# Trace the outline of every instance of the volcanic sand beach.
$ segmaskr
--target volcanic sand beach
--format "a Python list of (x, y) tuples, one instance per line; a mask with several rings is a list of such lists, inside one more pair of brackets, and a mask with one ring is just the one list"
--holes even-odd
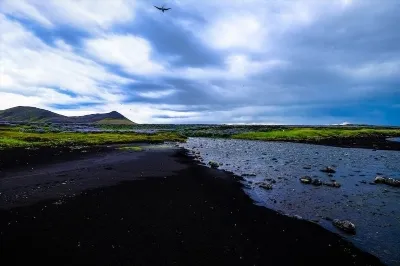
[(18, 150), (0, 154), (0, 159), (4, 161), (0, 175), (0, 257), (2, 265), (41, 264), (64, 265), (268, 265), (330, 264), (343, 265), (379, 265), (380, 261), (375, 257), (361, 251), (338, 236), (313, 223), (284, 216), (273, 211), (253, 204), (252, 200), (244, 193), (236, 177), (229, 173), (198, 165), (187, 155), (185, 150), (177, 148), (146, 149), (142, 152), (122, 151), (104, 147), (83, 152), (57, 149), (49, 150)]

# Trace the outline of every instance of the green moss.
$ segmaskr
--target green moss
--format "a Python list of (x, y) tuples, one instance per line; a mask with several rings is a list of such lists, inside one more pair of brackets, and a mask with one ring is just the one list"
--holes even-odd
[(20, 147), (24, 147), (29, 146), (29, 142), (15, 139), (9, 138), (0, 138), (0, 149), (1, 147), (5, 148)]
[(230, 137), (237, 139), (264, 140), (320, 140), (334, 138), (354, 138), (377, 137), (383, 137), (400, 136), (400, 130), (396, 129), (371, 129), (367, 128), (357, 129), (348, 129), (326, 128), (295, 128), (291, 129), (274, 130), (263, 132), (248, 132), (239, 134), (235, 134)]
[(89, 145), (114, 144), (119, 144), (139, 142), (154, 143), (159, 143), (167, 141), (179, 141), (177, 142), (185, 141), (185, 137), (173, 132), (166, 132), (154, 134), (124, 133), (50, 133), (52, 132), (38, 133), (22, 132), (18, 130), (2, 130), (0, 133), (0, 148), (24, 147), (35, 146), (66, 146)]
[(120, 147), (119, 150), (128, 151), (133, 151), (138, 152), (144, 150), (140, 147), (136, 146), (127, 146), (125, 147)]

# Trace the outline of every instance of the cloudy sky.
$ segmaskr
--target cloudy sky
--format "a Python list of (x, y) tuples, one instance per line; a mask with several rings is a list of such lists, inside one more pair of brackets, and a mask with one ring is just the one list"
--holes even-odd
[[(66, 115), (79, 115), (97, 112), (118, 111), (132, 120), (141, 123), (253, 123), (276, 124), (328, 124), (345, 122), (400, 125), (400, 1), (396, 0), (218, 0), (51, 0), (0, 0), (0, 109), (21, 105), (44, 108)], [(152, 6), (164, 4), (173, 9), (163, 14)]]

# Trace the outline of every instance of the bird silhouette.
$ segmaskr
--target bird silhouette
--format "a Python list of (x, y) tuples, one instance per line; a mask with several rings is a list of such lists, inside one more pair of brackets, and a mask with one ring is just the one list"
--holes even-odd
[(164, 5), (162, 7), (154, 6), (154, 7), (158, 9), (164, 13), (166, 11), (172, 9), (170, 8), (165, 8)]

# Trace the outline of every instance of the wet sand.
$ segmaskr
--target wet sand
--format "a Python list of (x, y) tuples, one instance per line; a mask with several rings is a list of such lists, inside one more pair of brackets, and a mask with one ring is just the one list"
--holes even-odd
[[(18, 156), (18, 151), (13, 154), (14, 158), (26, 158), (29, 166), (13, 165), (11, 158), (3, 168), (0, 183), (0, 258), (3, 265), (41, 264), (64, 265), (243, 265), (299, 265), (303, 264), (380, 265), (378, 258), (361, 251), (340, 237), (313, 223), (284, 216), (274, 211), (253, 204), (252, 200), (243, 192), (241, 185), (234, 176), (225, 172), (198, 165), (181, 148), (166, 149), (156, 149), (137, 153), (102, 149), (47, 162), (47, 156), (39, 151), (32, 151), (35, 156)], [(12, 195), (22, 195), (16, 199)], [(3, 152), (0, 159), (6, 158)]]

